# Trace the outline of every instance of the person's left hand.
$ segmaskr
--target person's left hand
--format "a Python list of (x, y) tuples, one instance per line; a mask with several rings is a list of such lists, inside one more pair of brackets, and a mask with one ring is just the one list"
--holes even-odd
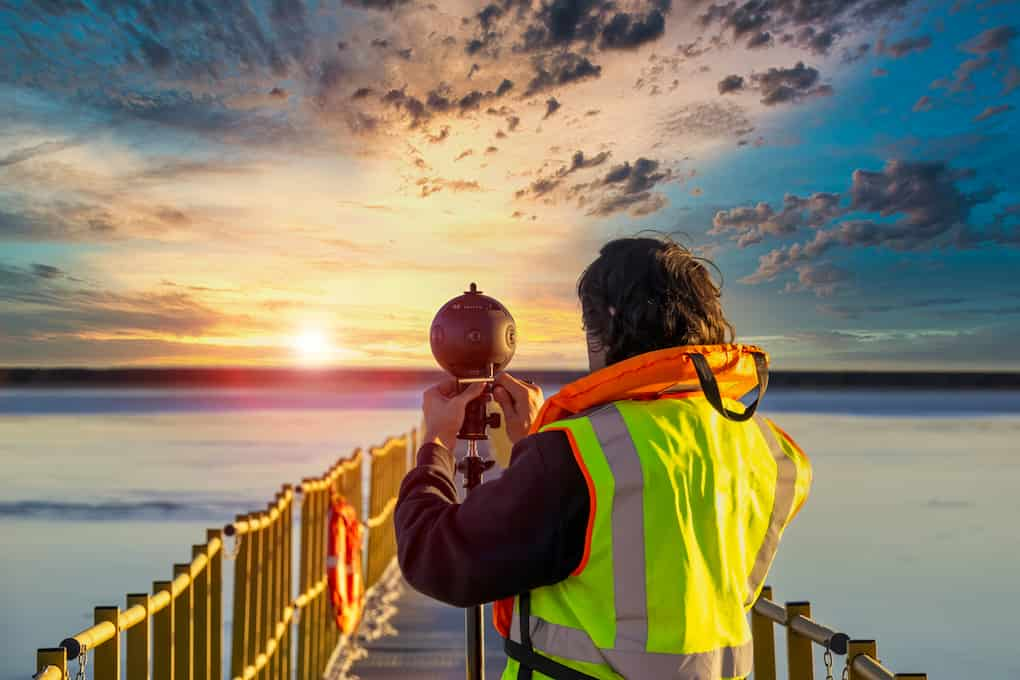
[(442, 446), (452, 452), (456, 442), (456, 436), (460, 429), (464, 419), (466, 406), (469, 401), (481, 395), (485, 387), (484, 383), (472, 383), (463, 391), (457, 394), (457, 380), (449, 380), (433, 386), (423, 393), (423, 403), (424, 433), (422, 443), (432, 443)]

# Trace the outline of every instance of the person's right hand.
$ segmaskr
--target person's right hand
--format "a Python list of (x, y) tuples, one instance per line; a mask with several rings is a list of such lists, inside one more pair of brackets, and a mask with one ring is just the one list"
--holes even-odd
[(504, 415), (506, 431), (511, 443), (515, 444), (521, 439), (527, 436), (532, 423), (537, 416), (544, 399), (541, 388), (531, 383), (520, 380), (507, 373), (503, 372), (495, 377), (495, 384), (492, 391), (494, 397), (502, 409)]

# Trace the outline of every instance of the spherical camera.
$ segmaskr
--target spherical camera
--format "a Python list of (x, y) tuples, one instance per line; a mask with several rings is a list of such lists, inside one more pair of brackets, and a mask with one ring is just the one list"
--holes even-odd
[(506, 368), (514, 354), (516, 345), (516, 329), (514, 321), (508, 310), (498, 301), (479, 292), (475, 283), (471, 283), (468, 291), (444, 304), (434, 317), (430, 331), (430, 344), (432, 353), (441, 367), (459, 379), (491, 378), (497, 372)]

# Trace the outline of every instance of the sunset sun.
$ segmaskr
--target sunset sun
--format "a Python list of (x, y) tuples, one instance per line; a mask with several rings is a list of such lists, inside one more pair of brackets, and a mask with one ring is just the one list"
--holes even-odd
[(301, 363), (310, 364), (319, 364), (327, 362), (334, 355), (334, 348), (327, 334), (320, 329), (305, 329), (291, 339), (291, 346), (295, 356)]

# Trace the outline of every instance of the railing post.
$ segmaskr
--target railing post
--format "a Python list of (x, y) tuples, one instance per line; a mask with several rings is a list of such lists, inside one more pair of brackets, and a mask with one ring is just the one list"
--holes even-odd
[(152, 620), (152, 654), (153, 658), (152, 669), (153, 680), (174, 680), (174, 617), (175, 602), (172, 592), (172, 581), (154, 581), (153, 586), (153, 595), (166, 591), (169, 596), (169, 602), (166, 607), (153, 615)]
[[(278, 574), (279, 547), (278, 538), (279, 515), (271, 521), (267, 529), (267, 549), (268, 562), (266, 566), (267, 576), (267, 623), (266, 646), (267, 652), (269, 643), (275, 636), (276, 624), (278, 620), (277, 612), (279, 575)], [(270, 680), (278, 680), (278, 672), (279, 664), (278, 649), (274, 649), (273, 655), (267, 659), (264, 676)], [(269, 516), (272, 517), (272, 508), (278, 508), (281, 495), (277, 493), (274, 498), (274, 502), (269, 505)]]
[[(258, 531), (258, 588), (256, 595), (258, 606), (258, 630), (257, 641), (252, 663), (259, 655), (265, 653), (269, 636), (269, 580), (271, 576), (271, 540), (270, 527), (268, 523)], [(266, 680), (269, 668), (268, 663), (258, 673), (256, 677), (260, 680)], [(265, 511), (259, 519), (268, 521), (269, 513)]]
[(210, 680), (222, 680), (223, 656), (222, 634), (223, 626), (222, 585), (223, 538), (221, 529), (208, 529), (206, 533), (207, 545), (215, 540), (220, 542), (220, 547), (211, 558), (208, 566), (209, 574), (209, 638)]
[[(247, 650), (245, 655), (246, 665), (250, 666), (256, 664), (257, 658), (262, 637), (260, 629), (261, 620), (260, 583), (262, 579), (263, 542), (261, 528), (249, 529), (248, 537), (251, 547), (251, 552), (249, 557), (248, 604), (248, 612), (246, 636), (247, 640)], [(261, 513), (252, 513), (248, 515), (249, 523), (261, 525)], [(245, 670), (242, 666), (242, 675)]]
[[(307, 592), (309, 585), (309, 515), (311, 504), (311, 493), (302, 485), (300, 520), (299, 555), (299, 592), (303, 594)], [(308, 664), (308, 657), (310, 649), (309, 640), (309, 626), (310, 614), (306, 603), (306, 607), (299, 611), (297, 666), (297, 680), (305, 680), (309, 679)], [(307, 478), (302, 482), (308, 482)]]
[(849, 680), (864, 680), (861, 674), (854, 669), (854, 659), (859, 655), (864, 654), (868, 655), (877, 660), (877, 645), (875, 640), (850, 640), (848, 644), (847, 657), (847, 661), (849, 668)]
[(41, 648), (37, 650), (37, 656), (36, 673), (40, 673), (49, 666), (54, 666), (61, 672), (61, 678), (67, 677), (67, 653), (65, 647), (56, 647), (54, 648)]
[(146, 614), (144, 618), (129, 629), (126, 634), (127, 660), (127, 680), (149, 680), (149, 652), (150, 626), (149, 595), (145, 593), (135, 593), (126, 595), (126, 608), (130, 609), (136, 606), (144, 607)]
[[(284, 484), (283, 489), (286, 498), (280, 520), (281, 561), (280, 598), (280, 607), (279, 620), (283, 622), (286, 610), (294, 598), (291, 577), (292, 547), (291, 540), (293, 492), (291, 484)], [(284, 630), (280, 643), (281, 647), (279, 651), (281, 657), (280, 676), (282, 680), (290, 680), (291, 626), (288, 621), (284, 626)]]
[[(321, 578), (319, 549), (321, 532), (321, 521), (322, 493), (320, 489), (311, 492), (310, 537), (309, 566), (311, 574), (310, 585), (318, 584)], [(320, 609), (322, 598), (321, 592), (309, 603), (310, 623), (311, 629), (310, 633), (311, 643), (310, 655), (311, 677), (317, 680), (321, 675), (320, 657), (322, 642), (322, 625)]]
[(174, 649), (175, 655), (173, 680), (193, 680), (193, 658), (192, 654), (193, 642), (193, 588), (190, 579), (190, 564), (173, 564), (173, 571), (175, 580), (183, 575), (188, 575), (188, 585), (177, 595), (174, 610)]
[[(798, 634), (787, 625), (786, 630), (788, 669), (789, 680), (813, 680), (813, 653), (811, 640)], [(786, 602), (786, 609), (787, 622), (799, 615), (810, 618), (811, 611), (809, 602)]]
[[(193, 676), (195, 680), (210, 680), (210, 650), (209, 639), (210, 635), (209, 588), (210, 566), (208, 560), (201, 571), (193, 580)], [(207, 547), (203, 545), (192, 545), (192, 558), (207, 554)]]
[[(246, 665), (249, 630), (250, 611), (249, 590), (249, 577), (251, 557), (252, 534), (248, 532), (236, 537), (239, 542), (238, 551), (234, 561), (235, 566), (231, 629), (231, 657), (230, 674), (231, 678), (242, 677)], [(246, 515), (237, 515), (234, 520), (239, 522), (246, 519)]]
[(109, 622), (114, 626), (115, 630), (113, 637), (106, 642), (96, 647), (94, 651), (94, 680), (120, 680), (120, 657), (119, 607), (113, 606), (96, 606), (94, 610), (94, 624)]
[[(755, 680), (776, 680), (775, 638), (773, 621), (759, 614), (752, 607), (751, 621), (753, 644), (753, 664)], [(771, 600), (773, 595), (771, 586), (765, 585), (759, 597)]]

